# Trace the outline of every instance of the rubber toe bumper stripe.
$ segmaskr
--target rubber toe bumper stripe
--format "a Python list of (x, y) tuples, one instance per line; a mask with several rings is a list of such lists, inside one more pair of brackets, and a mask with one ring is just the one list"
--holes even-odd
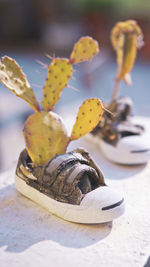
[(149, 152), (150, 150), (150, 149), (144, 149), (146, 150), (142, 149), (144, 150), (134, 150), (130, 152), (133, 153), (140, 153)]
[(118, 202), (108, 206), (102, 208), (102, 210), (107, 210), (112, 209), (116, 207), (121, 205), (124, 201), (124, 197), (122, 200)]

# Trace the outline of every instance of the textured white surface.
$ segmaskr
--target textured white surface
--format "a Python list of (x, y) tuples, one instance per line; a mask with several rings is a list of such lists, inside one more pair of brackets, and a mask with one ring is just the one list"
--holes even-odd
[[(89, 145), (82, 140), (71, 144), (70, 150), (78, 145), (83, 146), (89, 150), (105, 175), (107, 184), (112, 186), (123, 194), (126, 201), (126, 211), (124, 215), (111, 223), (92, 225), (84, 225), (66, 222), (52, 215), (31, 201), (19, 194), (16, 190), (14, 184), (14, 170), (1, 174), (0, 179), (0, 266), (3, 267), (65, 267), (74, 267), (78, 266), (95, 267), (133, 267), (143, 267), (147, 260), (150, 254), (150, 164), (138, 166), (122, 166), (116, 165), (105, 159), (99, 152), (98, 147)], [(150, 124), (148, 118), (146, 122)]]

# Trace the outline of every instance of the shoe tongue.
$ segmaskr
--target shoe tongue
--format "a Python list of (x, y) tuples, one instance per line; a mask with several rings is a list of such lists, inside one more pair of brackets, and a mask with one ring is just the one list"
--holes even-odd
[(121, 97), (117, 98), (118, 99), (112, 101), (108, 106), (108, 110), (109, 110), (113, 113), (114, 117), (113, 115), (113, 120), (118, 121), (125, 121), (130, 114), (131, 116), (132, 108), (132, 100), (128, 97)]
[(118, 133), (123, 133), (120, 135), (125, 136), (134, 135), (138, 135), (142, 133), (144, 129), (144, 128), (138, 125), (134, 125), (130, 119), (132, 110), (132, 101), (129, 97), (123, 96), (124, 97), (120, 97), (115, 100), (112, 101), (110, 105), (110, 109), (111, 108), (114, 110), (110, 110), (114, 113), (114, 118), (112, 118), (112, 119), (115, 124), (115, 129), (116, 129)]

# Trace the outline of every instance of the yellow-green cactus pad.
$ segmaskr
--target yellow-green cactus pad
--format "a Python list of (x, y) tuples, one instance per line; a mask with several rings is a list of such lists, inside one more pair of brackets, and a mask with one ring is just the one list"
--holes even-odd
[(103, 112), (103, 106), (100, 100), (96, 98), (91, 98), (93, 99), (88, 99), (84, 101), (82, 105), (80, 106), (76, 120), (75, 125), (74, 123), (73, 129), (71, 135), (71, 140), (75, 140), (81, 137), (90, 132), (94, 129), (101, 119)]
[(48, 76), (46, 80), (45, 85), (43, 89), (43, 106), (44, 110), (48, 111), (52, 110), (55, 105), (59, 99), (62, 91), (67, 85), (68, 82), (72, 75), (72, 65), (69, 61), (68, 59), (54, 58), (48, 68)]
[(68, 144), (68, 140), (67, 131), (61, 117), (56, 114), (52, 112), (40, 111), (42, 112), (37, 112), (30, 116), (28, 118), (25, 123), (25, 125), (23, 131), (24, 138), (25, 140), (26, 148), (30, 157), (36, 166), (37, 165), (41, 165), (46, 163), (53, 157), (57, 154), (62, 154), (66, 152), (66, 148)]
[(136, 57), (137, 49), (142, 45), (143, 39), (143, 34), (141, 29), (134, 20), (129, 20), (122, 22), (118, 22), (113, 28), (111, 34), (111, 41), (114, 48), (116, 52), (117, 60), (118, 67), (117, 80), (123, 79), (124, 80), (128, 83), (128, 78), (131, 71), (133, 67)]
[(88, 37), (84, 37), (80, 38), (78, 42), (74, 45), (73, 50), (70, 57), (70, 62), (75, 64), (78, 63), (86, 61), (92, 59), (99, 51), (99, 46), (97, 41), (92, 38), (87, 36)]
[(122, 69), (119, 76), (119, 79), (124, 79), (124, 80), (128, 85), (128, 73), (129, 75), (132, 69), (136, 58), (137, 50), (137, 39), (136, 35), (130, 35), (126, 37), (125, 48), (124, 56), (124, 60), (122, 65)]
[(31, 88), (28, 81), (27, 80), (25, 75), (22, 71), (20, 67), (16, 62), (16, 61), (9, 57), (5, 56), (0, 60), (0, 81), (9, 89), (19, 97), (23, 99), (36, 111), (40, 110), (39, 109), (39, 105), (34, 94), (34, 93)]

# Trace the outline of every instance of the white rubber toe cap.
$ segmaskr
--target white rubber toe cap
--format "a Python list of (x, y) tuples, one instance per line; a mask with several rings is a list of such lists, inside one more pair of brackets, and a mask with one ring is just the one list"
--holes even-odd
[(117, 149), (119, 153), (120, 154), (115, 156), (119, 156), (119, 161), (120, 159), (123, 163), (132, 164), (140, 164), (145, 163), (150, 160), (150, 135), (146, 134), (142, 134), (144, 135), (134, 136), (130, 136), (122, 138), (118, 143), (116, 147), (116, 151)]
[(96, 223), (111, 221), (116, 218), (120, 216), (124, 213), (125, 207), (124, 200), (122, 196), (117, 192), (107, 186), (102, 186), (90, 192), (85, 196), (80, 205), (82, 208), (83, 206), (87, 208), (87, 216), (88, 216), (87, 220), (91, 223), (93, 223), (98, 222)]
[(146, 152), (148, 151), (149, 153), (150, 149), (150, 135), (146, 134), (143, 134), (143, 135), (130, 136), (122, 138), (118, 144), (118, 146), (117, 147), (122, 150), (122, 149), (130, 152), (137, 152), (142, 151)]
[(130, 136), (121, 138), (116, 146), (111, 145), (107, 143), (103, 140), (97, 137), (93, 137), (95, 138), (95, 142), (99, 145), (105, 156), (110, 160), (117, 163), (124, 164), (142, 164), (148, 162), (150, 159), (150, 135), (148, 134), (142, 134), (144, 135), (134, 136)]
[(64, 219), (76, 222), (83, 223), (89, 223), (93, 224), (98, 223), (103, 223), (111, 221), (117, 218), (123, 214), (125, 209), (125, 206), (123, 197), (108, 186), (102, 186), (86, 194), (82, 201), (81, 201), (80, 205), (73, 205), (71, 209), (66, 210), (64, 217)]

